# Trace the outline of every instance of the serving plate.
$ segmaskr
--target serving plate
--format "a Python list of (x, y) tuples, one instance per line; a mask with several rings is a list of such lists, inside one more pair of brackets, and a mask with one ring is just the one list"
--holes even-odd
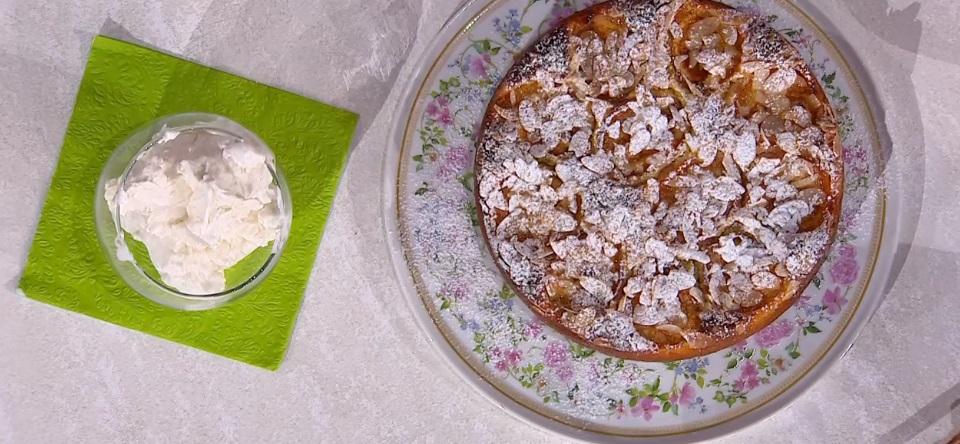
[(580, 346), (542, 324), (504, 283), (486, 249), (478, 224), (472, 189), (475, 134), (488, 101), (500, 79), (526, 46), (564, 17), (595, 2), (587, 0), (471, 0), (451, 18), (427, 50), (399, 106), (384, 168), (386, 229), (397, 274), (410, 309), (435, 348), (464, 380), (509, 413), (547, 430), (580, 440), (620, 442), (648, 439), (660, 442), (689, 442), (717, 437), (759, 421), (792, 402), (814, 383), (849, 348), (882, 300), (883, 283), (891, 266), (897, 227), (897, 189), (879, 185), (884, 159), (879, 130), (863, 91), (870, 91), (865, 73), (855, 72), (836, 46), (837, 29), (810, 7), (779, 0), (738, 0), (727, 3), (768, 22), (791, 40), (820, 79), (840, 120), (846, 177), (842, 219), (836, 241), (824, 265), (797, 303), (774, 323), (742, 343), (701, 358), (662, 363), (624, 361)]

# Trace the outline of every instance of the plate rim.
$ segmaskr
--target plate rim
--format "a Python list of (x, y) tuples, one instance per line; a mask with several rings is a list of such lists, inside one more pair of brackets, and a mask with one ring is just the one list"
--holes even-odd
[[(851, 318), (817, 362), (796, 380), (768, 401), (737, 416), (698, 430), (679, 432), (674, 434), (640, 435), (611, 434), (576, 428), (535, 411), (506, 395), (476, 372), (441, 332), (423, 302), (409, 269), (405, 249), (400, 238), (399, 204), (398, 199), (400, 164), (409, 114), (418, 97), (423, 84), (435, 65), (438, 58), (452, 39), (462, 32), (468, 32), (474, 25), (472, 18), (500, 0), (468, 0), (453, 13), (417, 60), (395, 109), (393, 126), (388, 137), (383, 169), (384, 209), (384, 226), (391, 261), (406, 304), (423, 334), (448, 367), (486, 399), (515, 418), (534, 425), (552, 435), (584, 441), (620, 442), (656, 439), (660, 442), (685, 442), (725, 436), (759, 422), (786, 408), (814, 386), (839, 360), (851, 347), (883, 301), (883, 284), (887, 277), (885, 272), (891, 268), (899, 226), (896, 220), (896, 212), (887, 210), (897, 207), (895, 197), (901, 197), (895, 183), (889, 183), (879, 190), (877, 222), (880, 237), (876, 250), (876, 259), (862, 297)], [(769, 0), (800, 12), (827, 37), (823, 44), (832, 55), (838, 56), (836, 63), (852, 75), (851, 87), (859, 93), (865, 113), (874, 131), (868, 137), (874, 137), (881, 150), (879, 177), (884, 174), (886, 126), (878, 121), (873, 112), (876, 94), (875, 86), (870, 76), (862, 70), (858, 59), (836, 30), (836, 26), (806, 0)], [(412, 290), (416, 297), (409, 296)]]

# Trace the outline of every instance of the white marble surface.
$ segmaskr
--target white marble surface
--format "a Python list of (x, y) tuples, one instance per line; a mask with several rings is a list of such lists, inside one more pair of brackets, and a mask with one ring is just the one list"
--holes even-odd
[[(457, 5), (449, 0), (277, 0), (0, 0), (0, 443), (117, 442), (556, 442), (556, 438), (512, 418), (461, 382), (427, 345), (400, 296), (387, 257), (380, 211), (382, 158), (398, 95), (412, 63)], [(26, 299), (14, 293), (54, 167), (93, 36), (100, 31), (126, 36), (191, 59), (361, 113), (361, 127), (332, 211), (286, 361), (276, 374)], [(960, 208), (960, 54), (956, 49), (960, 4), (951, 1), (849, 0), (846, 4), (817, 0), (818, 7), (844, 25), (860, 58), (875, 76), (899, 171), (890, 177), (908, 190), (901, 265), (886, 301), (848, 355), (798, 403), (722, 442), (820, 442), (941, 443), (960, 431), (960, 296)]]

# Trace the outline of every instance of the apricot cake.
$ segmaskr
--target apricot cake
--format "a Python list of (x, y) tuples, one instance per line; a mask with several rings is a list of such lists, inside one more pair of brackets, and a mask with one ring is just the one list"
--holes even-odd
[(576, 341), (614, 356), (647, 361), (675, 360), (703, 355), (738, 343), (779, 317), (796, 299), (817, 272), (836, 233), (843, 190), (843, 170), (835, 116), (818, 81), (791, 44), (761, 20), (711, 0), (613, 0), (581, 10), (541, 37), (510, 69), (494, 93), (479, 131), (475, 190), (483, 234), (498, 267), (520, 297), (543, 320)]

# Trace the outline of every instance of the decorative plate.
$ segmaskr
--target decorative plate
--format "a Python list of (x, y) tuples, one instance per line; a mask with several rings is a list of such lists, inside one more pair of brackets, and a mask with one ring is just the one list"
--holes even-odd
[(896, 231), (895, 190), (876, 186), (884, 163), (878, 130), (861, 87), (865, 74), (855, 75), (823, 28), (827, 20), (814, 21), (805, 10), (785, 0), (734, 0), (727, 3), (768, 21), (797, 46), (823, 84), (840, 121), (846, 175), (842, 219), (836, 241), (825, 264), (794, 307), (769, 326), (738, 345), (701, 358), (663, 363), (624, 361), (580, 346), (542, 324), (505, 284), (486, 249), (479, 230), (472, 186), (475, 135), (487, 103), (500, 79), (526, 46), (564, 17), (596, 2), (589, 0), (472, 0), (453, 16), (429, 48), (399, 110), (385, 169), (385, 219), (397, 274), (416, 319), (442, 355), (465, 380), (506, 411), (546, 429), (575, 439), (615, 442), (648, 438), (663, 442), (687, 442), (718, 437), (765, 418), (801, 395), (848, 349), (882, 299), (882, 282), (891, 263)]

